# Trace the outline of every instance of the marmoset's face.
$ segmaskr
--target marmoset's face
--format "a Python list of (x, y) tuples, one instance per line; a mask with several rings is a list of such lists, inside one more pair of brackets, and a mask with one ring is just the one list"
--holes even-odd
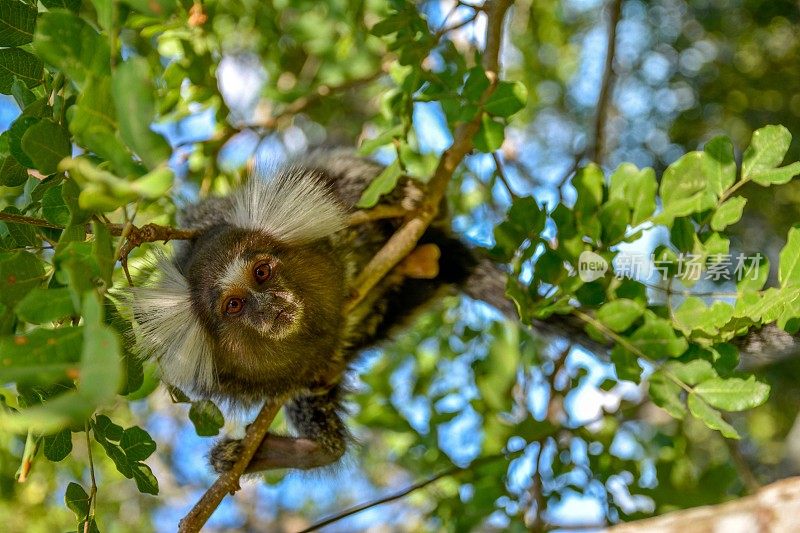
[[(192, 303), (208, 331), (224, 346), (235, 353), (244, 342), (278, 341), (300, 334), (312, 334), (317, 328), (311, 318), (320, 315), (325, 319), (332, 319), (326, 316), (341, 312), (344, 295), (341, 267), (327, 245), (290, 246), (273, 241), (267, 236), (258, 232), (225, 226), (208, 236), (187, 268), (187, 278), (192, 289)], [(250, 350), (259, 348), (251, 345)]]

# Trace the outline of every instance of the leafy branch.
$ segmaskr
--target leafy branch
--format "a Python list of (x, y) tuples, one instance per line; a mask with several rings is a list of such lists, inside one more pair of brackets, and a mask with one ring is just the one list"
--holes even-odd
[[(453, 173), (466, 155), (474, 148), (474, 137), (480, 128), (483, 112), (480, 108), (473, 119), (457, 128), (453, 143), (442, 155), (433, 176), (428, 184), (427, 193), (417, 212), (398, 229), (367, 265), (355, 281), (353, 294), (345, 309), (345, 314), (353, 309), (385, 275), (413, 250), (419, 240), (439, 212), (439, 208)], [(485, 103), (495, 90), (499, 76), (499, 57), (502, 38), (504, 17), (512, 2), (511, 0), (495, 0), (487, 5), (487, 14), (486, 45), (483, 58), (483, 66), (490, 83), (481, 96), (480, 102)]]

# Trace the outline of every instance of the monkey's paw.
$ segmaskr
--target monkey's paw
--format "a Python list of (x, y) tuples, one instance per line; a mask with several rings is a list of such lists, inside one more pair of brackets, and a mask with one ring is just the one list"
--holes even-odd
[(231, 469), (241, 453), (242, 440), (226, 438), (219, 441), (210, 452), (209, 457), (210, 464), (214, 471), (219, 474), (225, 473)]

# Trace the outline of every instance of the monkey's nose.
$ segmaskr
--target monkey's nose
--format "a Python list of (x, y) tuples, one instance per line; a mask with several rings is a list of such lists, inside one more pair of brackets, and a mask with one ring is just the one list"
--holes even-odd
[(274, 295), (268, 292), (260, 292), (253, 295), (259, 313), (263, 313), (267, 312), (270, 308), (274, 306), (276, 302), (276, 299)]

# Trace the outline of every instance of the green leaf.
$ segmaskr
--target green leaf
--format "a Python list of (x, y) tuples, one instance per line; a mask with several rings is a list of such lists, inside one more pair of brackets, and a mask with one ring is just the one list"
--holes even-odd
[(710, 307), (706, 305), (704, 301), (697, 297), (692, 296), (686, 298), (676, 310), (673, 315), (673, 317), (676, 328), (681, 330), (684, 334), (688, 335), (695, 331), (701, 331), (711, 335), (716, 335), (719, 329), (723, 327), (732, 317), (734, 309), (730, 304), (720, 301), (715, 301)]
[(520, 245), (527, 239), (536, 237), (544, 228), (546, 221), (546, 213), (539, 207), (534, 198), (530, 197), (521, 197), (515, 199), (508, 211), (506, 220), (495, 227), (494, 234), (497, 250), (504, 252), (503, 257), (510, 258)]
[(775, 169), (758, 171), (754, 172), (751, 176), (752, 181), (762, 186), (777, 185), (788, 183), (791, 179), (800, 173), (800, 162), (796, 162), (789, 165)]
[(33, 324), (43, 324), (56, 321), (63, 318), (75, 315), (76, 311), (70, 292), (67, 288), (55, 288), (51, 289), (35, 288), (24, 297), (16, 307), (16, 314), (20, 319)]
[(68, 429), (64, 429), (53, 435), (48, 435), (44, 437), (44, 444), (43, 448), (45, 457), (51, 461), (57, 462), (62, 460), (68, 456), (72, 450), (72, 444), (71, 431)]
[(381, 196), (390, 192), (396, 187), (398, 181), (402, 174), (402, 170), (399, 159), (397, 159), (389, 165), (377, 176), (372, 180), (364, 191), (356, 206), (363, 209), (374, 207), (378, 202)]
[(134, 474), (134, 469), (123, 450), (119, 445), (107, 441), (101, 442), (107, 455), (112, 461), (118, 471), (124, 476), (129, 479), (133, 478)]
[(67, 9), (73, 12), (77, 13), (81, 5), (81, 0), (40, 0), (44, 6), (50, 10), (57, 9)]
[(524, 84), (518, 81), (512, 82), (500, 81), (494, 91), (483, 106), (484, 110), (491, 115), (503, 117), (509, 117), (525, 107), (527, 99), (527, 89)]
[(631, 209), (631, 225), (637, 226), (653, 214), (656, 207), (656, 192), (658, 187), (654, 171), (650, 168), (638, 169), (635, 165), (628, 163), (622, 163), (610, 177), (609, 194), (609, 199), (621, 199), (626, 201)]
[(174, 178), (174, 173), (169, 167), (164, 166), (157, 168), (131, 183), (131, 189), (141, 197), (149, 199), (157, 199), (163, 197), (169, 190), (172, 186)]
[[(37, 234), (35, 227), (33, 226), (21, 223), (13, 223), (9, 221), (0, 221), (0, 227), (5, 226), (8, 232), (8, 237), (5, 241), (9, 248), (21, 248), (29, 246), (35, 247), (39, 245), (41, 241)], [(19, 210), (12, 206), (7, 206), (1, 212), (12, 214), (20, 214)]]
[(14, 187), (24, 184), (28, 177), (28, 174), (25, 168), (11, 155), (8, 155), (4, 157), (0, 157), (0, 186)]
[[(53, 260), (56, 267), (56, 279), (70, 290), (75, 308), (79, 309), (81, 305), (81, 300), (87, 292), (94, 291), (99, 274), (99, 267), (94, 259), (92, 252), (92, 243), (83, 241), (71, 240), (65, 242), (60, 242)], [(62, 235), (62, 240), (69, 231), (65, 230)], [(86, 228), (78, 228), (83, 232)]]
[(722, 231), (728, 226), (740, 221), (747, 199), (741, 196), (736, 196), (723, 203), (715, 212), (711, 220), (711, 228), (715, 231)]
[(156, 443), (145, 430), (137, 426), (130, 427), (132, 428), (125, 429), (120, 440), (120, 445), (125, 452), (129, 460), (134, 461), (142, 461), (149, 457), (156, 449)]
[(484, 93), (488, 88), (490, 84), (489, 80), (483, 68), (479, 66), (475, 66), (470, 70), (461, 93), (469, 102), (477, 104), (480, 100)]
[(630, 215), (630, 210), (626, 201), (621, 199), (611, 199), (603, 205), (598, 214), (598, 218), (602, 227), (601, 236), (603, 243), (607, 246), (615, 244), (621, 240), (625, 235)]
[(15, 79), (21, 80), (27, 88), (31, 88), (38, 85), (42, 82), (43, 74), (43, 65), (41, 60), (36, 56), (27, 51), (16, 48), (5, 48), (0, 50), (0, 93), (9, 95), (11, 94)]
[(641, 302), (623, 298), (621, 298), (605, 304), (597, 311), (597, 319), (612, 331), (619, 333), (625, 331), (634, 324), (642, 315), (644, 311), (644, 306)]
[(735, 181), (736, 177), (736, 165), (732, 143), (728, 138), (720, 136), (712, 139), (704, 146), (704, 151), (707, 157), (704, 158), (704, 172), (708, 178), (709, 190), (718, 197), (722, 195)]
[(115, 23), (117, 8), (114, 0), (91, 0), (92, 3), (97, 13), (97, 22), (100, 28), (106, 32), (114, 31), (113, 30)]
[(150, 129), (151, 124), (155, 118), (155, 88), (152, 81), (149, 65), (144, 58), (132, 57), (118, 66), (113, 74), (112, 83), (112, 92), (122, 139), (137, 153), (148, 168), (153, 169), (168, 160), (171, 154), (171, 148), (164, 138)]
[(639, 366), (637, 357), (633, 353), (617, 344), (611, 351), (610, 358), (615, 368), (618, 379), (631, 381), (638, 383), (641, 378), (641, 367)]
[(155, 495), (157, 495), (159, 491), (158, 482), (151, 470), (145, 463), (136, 463), (132, 465), (132, 474), (139, 492)]
[(677, 419), (682, 419), (686, 414), (686, 408), (681, 401), (680, 396), (682, 389), (660, 370), (653, 373), (649, 379), (649, 394), (654, 403), (665, 410), (673, 417)]
[(473, 138), (474, 146), (478, 151), (488, 153), (498, 150), (503, 144), (505, 132), (505, 127), (503, 123), (495, 121), (489, 114), (483, 114), (481, 118), (480, 126), (478, 131)]
[(117, 442), (121, 440), (123, 433), (123, 428), (113, 422), (110, 418), (105, 415), (97, 415), (94, 420), (92, 426), (96, 436), (106, 440)]
[(22, 148), (22, 137), (29, 127), (38, 122), (40, 118), (32, 116), (20, 115), (11, 125), (8, 131), (8, 148), (12, 156), (23, 166), (27, 168), (33, 168), (34, 164)]
[(83, 327), (68, 327), (53, 329), (35, 329), (30, 334), (0, 337), (0, 382), (16, 381), (34, 381), (45, 383), (77, 377), (77, 363), (82, 343)]
[(73, 13), (62, 11), (53, 11), (40, 14), (34, 37), (34, 48), (41, 58), (63, 71), (72, 81), (82, 86), (89, 75), (106, 76), (110, 74), (110, 53), (107, 39), (101, 36), (85, 21)]
[(37, 11), (35, 3), (32, 4), (18, 0), (0, 0), (0, 47), (11, 47), (20, 46), (29, 43), (33, 40), (33, 32), (35, 27)]
[(70, 217), (69, 226), (81, 226), (87, 222), (91, 217), (91, 213), (80, 208), (79, 201), (80, 190), (76, 182), (72, 179), (66, 179), (62, 186), (62, 198), (70, 213)]
[(750, 376), (748, 379), (732, 378), (725, 379), (721, 378), (713, 378), (701, 383), (694, 388), (694, 392), (700, 396), (709, 404), (714, 407), (728, 411), (742, 411), (756, 407), (764, 403), (769, 395), (770, 387), (766, 384), (756, 381), (754, 376)]
[(686, 339), (677, 335), (673, 330), (670, 322), (649, 313), (646, 317), (645, 324), (639, 327), (630, 338), (632, 342), (644, 355), (650, 359), (657, 359), (665, 357), (677, 357), (684, 353), (688, 346)]
[(134, 477), (134, 466), (131, 462), (121, 446), (112, 442), (121, 440), (123, 433), (122, 428), (103, 415), (98, 415), (93, 425), (93, 433), (96, 441), (101, 444), (108, 457), (114, 462), (116, 468), (121, 474), (130, 479)]
[(28, 88), (24, 82), (16, 78), (12, 85), (11, 92), (13, 97), (20, 109), (27, 111), (35, 106), (37, 99), (35, 93)]
[(390, 128), (384, 130), (376, 137), (371, 139), (363, 140), (358, 149), (358, 154), (364, 156), (372, 154), (376, 150), (381, 147), (390, 144), (393, 140), (402, 138), (404, 134), (404, 128), (402, 124), (398, 124)]
[(572, 181), (572, 185), (575, 187), (577, 194), (574, 211), (578, 220), (584, 221), (595, 218), (597, 214), (597, 210), (602, 203), (603, 199), (604, 175), (600, 167), (593, 163), (583, 168), (579, 169)]
[(663, 367), (668, 371), (672, 373), (677, 379), (686, 384), (692, 386), (698, 383), (712, 379), (717, 377), (716, 372), (709, 361), (702, 359), (696, 359), (685, 363), (678, 361), (670, 361)]
[(39, 433), (52, 433), (68, 427), (71, 427), (90, 416), (95, 406), (89, 402), (76, 391), (70, 391), (49, 399), (42, 404), (24, 409), (17, 413), (8, 413), (0, 410), (0, 423), (6, 431), (17, 432), (30, 430)]
[(93, 224), (93, 233), (95, 237), (93, 245), (93, 254), (100, 271), (100, 276), (108, 287), (113, 286), (112, 277), (115, 264), (114, 251), (114, 247), (108, 227), (104, 224), (95, 221)]
[(77, 520), (82, 520), (86, 518), (89, 512), (89, 496), (80, 484), (70, 482), (67, 487), (65, 494), (65, 501), (66, 505), (76, 516)]
[(486, 359), (478, 360), (473, 363), (476, 384), (481, 393), (481, 397), (489, 407), (496, 411), (504, 411), (510, 409), (512, 401), (511, 394), (511, 388), (515, 381), (516, 373), (520, 358), (519, 330), (515, 323), (508, 322), (493, 325), (493, 341)]
[(696, 393), (690, 393), (687, 398), (687, 402), (689, 409), (693, 416), (704, 422), (710, 428), (720, 431), (725, 438), (737, 439), (741, 438), (736, 430), (724, 420), (719, 412), (711, 407), (705, 402)]
[(79, 389), (82, 394), (99, 404), (114, 397), (122, 385), (121, 344), (115, 331), (102, 323), (102, 307), (97, 295), (90, 292), (84, 296), (82, 308), (84, 317), (85, 329), (83, 348), (81, 354), (81, 379)]
[(123, 144), (118, 135), (119, 125), (116, 118), (115, 107), (111, 91), (111, 77), (99, 77), (91, 74), (86, 80), (83, 91), (78, 97), (76, 105), (70, 108), (71, 112), (69, 126), (77, 142), (112, 163), (114, 170), (119, 174), (125, 176), (140, 174), (138, 167), (134, 162), (128, 148)]
[(800, 285), (800, 226), (795, 226), (789, 230), (786, 244), (779, 254), (779, 280), (782, 287), (792, 287)]
[(211, 400), (201, 400), (192, 403), (189, 413), (189, 417), (194, 425), (197, 435), (202, 436), (213, 436), (217, 435), (224, 424), (224, 418), (222, 413), (216, 405)]
[(750, 146), (744, 151), (742, 166), (742, 179), (746, 180), (753, 179), (755, 173), (777, 167), (783, 160), (791, 142), (791, 135), (788, 129), (782, 126), (770, 125), (755, 131), (752, 137)]
[(705, 210), (713, 206), (716, 201), (715, 197), (709, 190), (710, 186), (706, 172), (709, 157), (706, 153), (696, 151), (688, 153), (670, 165), (663, 174), (660, 186), (660, 193), (663, 205), (663, 210), (655, 220), (658, 223), (671, 224), (674, 218), (687, 215)]
[(35, 256), (25, 251), (19, 251), (12, 254), (0, 254), (0, 302), (12, 308), (30, 291), (41, 284), (45, 277), (44, 269), (41, 261)]
[(63, 186), (58, 186), (47, 189), (43, 196), (41, 201), (42, 205), (42, 216), (48, 221), (56, 225), (65, 226), (69, 225), (71, 217), (69, 208), (65, 203), (62, 194), (63, 190)]
[(44, 119), (28, 128), (22, 138), (22, 148), (30, 158), (36, 168), (46, 176), (56, 172), (60, 161), (71, 154), (71, 145), (68, 133), (59, 125), (48, 119)]

